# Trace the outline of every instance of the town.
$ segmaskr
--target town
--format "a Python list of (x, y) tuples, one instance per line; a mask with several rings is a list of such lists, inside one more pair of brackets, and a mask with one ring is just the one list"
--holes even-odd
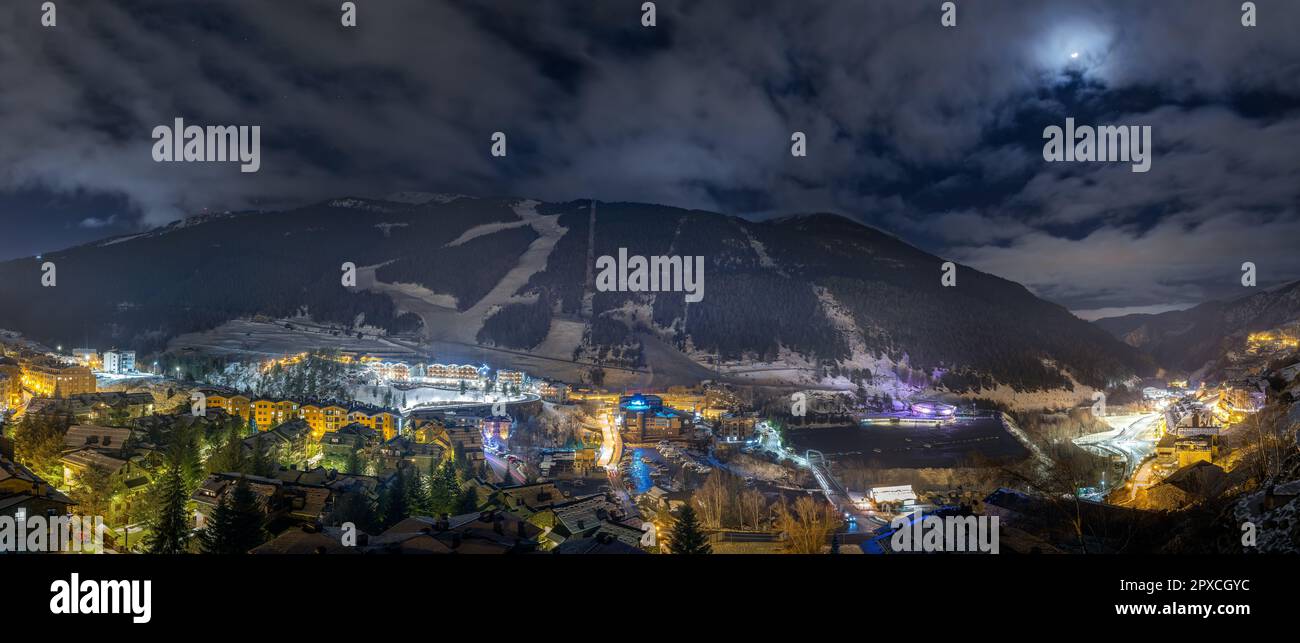
[[(977, 400), (898, 399), (820, 391), (797, 392), (795, 408), (780, 408), (785, 398), (714, 381), (659, 390), (611, 390), (482, 365), (420, 362), (339, 350), (309, 351), (248, 362), (166, 353), (142, 368), (133, 351), (48, 348), (7, 332), (0, 362), (4, 438), (0, 442), (0, 516), (91, 515), (104, 517), (103, 549), (110, 552), (307, 553), (892, 553), (890, 536), (913, 515), (999, 517), (1003, 551), (1073, 551), (1076, 545), (1032, 524), (1033, 508), (1069, 499), (1102, 516), (1141, 509), (1177, 510), (1208, 500), (1243, 482), (1243, 453), (1266, 446), (1253, 426), (1266, 404), (1279, 357), (1289, 364), (1279, 376), (1295, 381), (1294, 339), (1281, 332), (1250, 335), (1220, 383), (1152, 382), (1131, 402), (1107, 411), (1080, 409), (1038, 414), (1011, 413)], [(1095, 430), (1066, 440), (1097, 456), (1095, 484), (1074, 471), (1068, 490), (1014, 483), (1035, 469), (1062, 472), (1072, 463), (1041, 459), (1044, 438), (1075, 424)]]

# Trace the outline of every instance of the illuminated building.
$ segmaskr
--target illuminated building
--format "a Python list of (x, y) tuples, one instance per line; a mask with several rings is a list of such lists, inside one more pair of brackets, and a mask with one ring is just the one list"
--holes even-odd
[(400, 416), (385, 409), (363, 405), (352, 405), (346, 417), (348, 423), (358, 423), (373, 429), (381, 435), (384, 441), (390, 440), (397, 436), (400, 429), (401, 420)]
[(434, 364), (426, 365), (425, 372), (427, 378), (438, 379), (473, 380), (485, 377), (487, 372), (487, 368), (470, 365), (440, 364)]
[(95, 370), (101, 368), (101, 361), (97, 350), (89, 348), (74, 348), (71, 352), (74, 359), (79, 364)]
[(84, 366), (66, 366), (39, 364), (28, 362), (23, 364), (23, 386), (38, 397), (60, 398), (83, 393), (94, 393), (96, 389), (96, 381), (90, 369)]
[(482, 430), (485, 441), (492, 442), (499, 444), (505, 444), (508, 440), (513, 424), (513, 419), (508, 416), (491, 416), (486, 418), (482, 422)]
[(247, 396), (216, 388), (206, 388), (198, 390), (204, 394), (207, 408), (222, 409), (231, 415), (239, 416), (247, 422), (251, 418), (260, 431), (269, 431), (289, 421), (302, 418), (311, 430), (312, 439), (320, 441), (325, 433), (336, 431), (350, 423), (358, 423), (375, 430), (386, 440), (394, 438), (401, 429), (401, 415), (392, 410), (361, 404), (347, 404), (332, 402), (309, 401), (301, 403), (291, 399), (261, 398), (251, 399)]
[(717, 438), (728, 441), (745, 441), (754, 435), (758, 418), (752, 414), (736, 414), (728, 413), (720, 417), (717, 424)]
[(934, 401), (924, 400), (910, 404), (910, 409), (914, 414), (931, 417), (951, 417), (955, 415), (956, 408), (954, 406)]
[(1210, 434), (1182, 436), (1174, 434), (1167, 434), (1156, 443), (1156, 454), (1158, 459), (1168, 464), (1181, 468), (1200, 461), (1212, 462), (1219, 457), (1219, 438), (1217, 434)]
[(525, 375), (522, 371), (504, 370), (498, 370), (496, 376), (496, 380), (498, 384), (507, 383), (517, 388), (522, 388), (524, 381)]
[(216, 391), (208, 393), (206, 389), (200, 389), (205, 395), (205, 407), (221, 409), (232, 415), (241, 417), (246, 423), (250, 417), (252, 412), (251, 401), (249, 397), (239, 394), (224, 394)]
[(261, 431), (268, 431), (292, 419), (296, 419), (301, 416), (297, 402), (290, 400), (277, 400), (265, 398), (259, 398), (251, 401), (251, 411), (257, 428)]
[(135, 351), (106, 351), (103, 355), (103, 370), (110, 373), (130, 373), (135, 371)]
[(687, 425), (687, 415), (664, 405), (661, 396), (638, 394), (620, 397), (619, 404), (623, 429), (630, 441), (637, 442), (680, 438), (684, 435)]
[(312, 437), (319, 441), (326, 432), (338, 430), (347, 423), (348, 409), (338, 404), (318, 403), (305, 403), (301, 405), (302, 414), (312, 431)]
[(1264, 391), (1257, 385), (1249, 381), (1240, 381), (1224, 385), (1220, 392), (1220, 406), (1231, 414), (1238, 416), (1259, 411), (1265, 405), (1266, 397)]
[(14, 363), (7, 362), (4, 358), (0, 358), (0, 411), (16, 408), (22, 404), (23, 379), (21, 367)]
[(563, 403), (568, 401), (569, 388), (567, 384), (557, 382), (545, 381), (537, 385), (537, 394), (545, 401), (559, 403)]
[(0, 516), (16, 516), (61, 515), (66, 514), (75, 503), (26, 467), (12, 460), (4, 453), (0, 453)]
[(147, 393), (103, 392), (101, 393), (85, 393), (68, 396), (64, 398), (33, 398), (28, 406), (27, 413), (36, 416), (68, 416), (81, 423), (104, 422), (143, 417), (154, 413), (154, 400), (152, 395)]

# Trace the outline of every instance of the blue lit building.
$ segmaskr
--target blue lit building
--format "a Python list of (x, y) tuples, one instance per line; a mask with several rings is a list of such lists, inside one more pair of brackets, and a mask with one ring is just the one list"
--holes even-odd
[(643, 442), (667, 439), (678, 439), (684, 436), (690, 415), (664, 406), (662, 398), (656, 395), (636, 394), (621, 397), (619, 403), (623, 430), (629, 440), (635, 442)]

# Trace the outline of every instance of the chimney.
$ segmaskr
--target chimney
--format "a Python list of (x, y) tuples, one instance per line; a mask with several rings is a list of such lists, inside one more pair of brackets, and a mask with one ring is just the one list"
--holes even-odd
[(458, 548), (461, 544), (461, 533), (453, 533), (451, 539), (451, 543), (450, 548), (454, 550)]

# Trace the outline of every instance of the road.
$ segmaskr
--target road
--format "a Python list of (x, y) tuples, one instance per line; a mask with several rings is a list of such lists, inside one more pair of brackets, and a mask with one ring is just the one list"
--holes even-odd
[(489, 466), (500, 476), (504, 479), (508, 473), (511, 480), (518, 484), (525, 484), (527, 481), (527, 476), (520, 471), (517, 467), (511, 466), (505, 457), (500, 457), (488, 449), (484, 449), (485, 458)]
[[(1125, 459), (1124, 479), (1109, 486), (1114, 488), (1127, 483), (1154, 452), (1158, 428), (1157, 420), (1162, 416), (1158, 413), (1140, 415), (1109, 416), (1102, 419), (1112, 426), (1113, 430), (1080, 437), (1073, 440), (1075, 444), (1084, 449), (1103, 456), (1119, 455)], [(1105, 495), (1104, 489), (1099, 495)], [(1139, 480), (1139, 485), (1144, 482)]]
[(847, 493), (839, 483), (834, 479), (824, 461), (816, 462), (786, 450), (776, 430), (765, 421), (759, 424), (757, 431), (762, 448), (775, 454), (780, 459), (788, 459), (800, 467), (810, 470), (816, 480), (828, 502), (847, 518), (851, 517), (854, 521), (849, 526), (849, 532), (865, 529), (869, 530), (887, 524), (885, 521), (860, 509), (848, 498)]
[(611, 488), (624, 508), (625, 520), (634, 520), (640, 517), (639, 511), (634, 502), (623, 481), (619, 468), (623, 447), (620, 434), (614, 424), (611, 412), (605, 411), (601, 415), (599, 424), (602, 435), (602, 440), (597, 465), (605, 468)]

